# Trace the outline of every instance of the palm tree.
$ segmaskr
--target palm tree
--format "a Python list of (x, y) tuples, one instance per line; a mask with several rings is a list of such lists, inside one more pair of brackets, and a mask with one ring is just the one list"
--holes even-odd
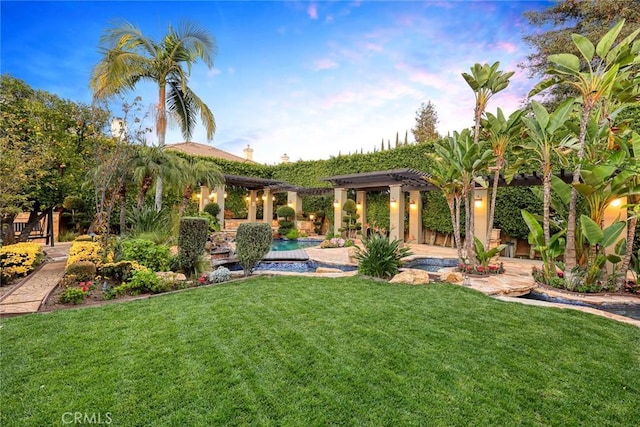
[(504, 114), (499, 107), (495, 116), (490, 113), (486, 113), (486, 119), (483, 120), (482, 127), (488, 132), (488, 139), (491, 144), (495, 161), (495, 166), (491, 168), (494, 170), (493, 186), (489, 211), (488, 227), (485, 248), (487, 251), (489, 248), (490, 240), (494, 222), (498, 185), (500, 174), (505, 165), (505, 154), (510, 144), (519, 133), (522, 125), (521, 118), (523, 114), (523, 110), (517, 110), (510, 115), (508, 119), (504, 117)]
[(205, 185), (211, 188), (224, 182), (224, 178), (221, 171), (218, 166), (212, 163), (192, 158), (181, 159), (180, 165), (181, 174), (178, 182), (182, 189), (182, 200), (178, 215), (182, 216), (186, 208), (194, 193), (194, 187)]
[[(213, 68), (213, 58), (215, 51), (215, 40), (208, 32), (189, 22), (182, 23), (177, 30), (170, 25), (167, 34), (158, 42), (143, 35), (140, 29), (124, 21), (105, 32), (101, 40), (101, 49), (103, 57), (93, 70), (90, 84), (95, 100), (106, 99), (116, 94), (123, 93), (134, 89), (139, 81), (149, 81), (158, 84), (158, 101), (156, 119), (156, 130), (159, 147), (164, 147), (167, 125), (167, 113), (177, 120), (185, 139), (190, 140), (196, 124), (196, 117), (198, 113), (206, 129), (208, 139), (212, 138), (215, 131), (215, 121), (211, 109), (188, 87), (188, 79), (192, 65), (201, 59), (209, 68)], [(156, 189), (155, 204), (158, 211), (162, 208), (162, 178), (156, 179)]]
[(638, 85), (637, 72), (637, 65), (640, 60), (640, 44), (634, 41), (640, 32), (639, 28), (615, 46), (613, 45), (624, 24), (622, 19), (595, 45), (584, 36), (577, 34), (572, 35), (573, 42), (582, 56), (583, 62), (578, 56), (566, 53), (549, 56), (550, 65), (546, 72), (552, 77), (541, 82), (532, 89), (529, 96), (536, 95), (545, 89), (558, 84), (566, 84), (577, 90), (582, 108), (580, 126), (578, 137), (578, 159), (573, 176), (573, 188), (571, 194), (567, 227), (567, 241), (565, 255), (566, 269), (568, 273), (577, 265), (575, 235), (576, 227), (578, 191), (574, 187), (580, 183), (580, 166), (585, 154), (585, 141), (590, 115), (598, 105), (616, 96), (627, 98), (630, 93), (634, 93)]
[(153, 184), (154, 180), (165, 178), (175, 182), (179, 178), (180, 170), (178, 167), (179, 159), (175, 153), (156, 146), (136, 146), (135, 152), (129, 163), (129, 167), (134, 181), (139, 184), (136, 207), (139, 212), (143, 209), (146, 196)]

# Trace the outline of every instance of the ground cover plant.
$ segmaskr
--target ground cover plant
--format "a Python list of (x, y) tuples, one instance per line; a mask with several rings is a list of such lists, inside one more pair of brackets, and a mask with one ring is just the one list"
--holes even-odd
[(358, 277), (339, 279), (287, 277), (262, 277), (116, 305), (3, 319), (0, 352), (0, 425), (58, 425), (65, 412), (99, 414), (113, 425), (419, 425), (639, 425), (640, 412), (636, 397), (640, 394), (640, 328), (572, 310), (547, 309), (497, 301), (469, 289), (443, 284), (424, 286), (400, 286)]

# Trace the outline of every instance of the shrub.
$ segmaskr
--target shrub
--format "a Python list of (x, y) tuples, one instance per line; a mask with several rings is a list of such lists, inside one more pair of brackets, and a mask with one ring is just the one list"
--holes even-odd
[(204, 252), (208, 233), (208, 227), (207, 220), (203, 218), (191, 217), (185, 217), (180, 219), (178, 239), (178, 245), (179, 249), (178, 256), (178, 262), (185, 275), (190, 276), (194, 274), (199, 260)]
[(75, 240), (75, 242), (93, 242), (99, 237), (97, 236), (91, 236), (87, 234), (85, 234), (78, 236)]
[(292, 229), (288, 231), (285, 237), (290, 240), (297, 240), (300, 236), (300, 232), (296, 229)]
[(373, 277), (389, 279), (398, 273), (402, 258), (413, 254), (409, 249), (401, 246), (401, 242), (398, 240), (389, 241), (386, 237), (376, 233), (369, 237), (361, 239), (365, 249), (357, 248), (355, 257), (359, 262), (358, 269), (359, 273)]
[(112, 279), (117, 282), (126, 282), (131, 276), (134, 272), (145, 268), (139, 264), (135, 261), (120, 261), (115, 263), (106, 263), (100, 266), (98, 270), (101, 276)]
[(90, 261), (78, 261), (74, 263), (66, 266), (65, 271), (65, 275), (70, 275), (75, 276), (77, 281), (86, 281), (93, 280), (96, 275), (97, 271), (96, 265)]
[(140, 264), (154, 271), (165, 271), (168, 269), (171, 256), (170, 249), (166, 246), (157, 244), (149, 240), (137, 239), (127, 239), (122, 242), (122, 260), (136, 261)]
[(238, 228), (236, 236), (236, 254), (240, 264), (243, 268), (245, 277), (250, 275), (257, 264), (269, 251), (272, 243), (272, 234), (270, 225), (265, 223), (242, 223)]
[(69, 251), (69, 256), (67, 260), (66, 267), (80, 261), (90, 261), (97, 265), (99, 265), (101, 261), (101, 247), (99, 242), (79, 240), (77, 239), (72, 244)]
[(214, 271), (209, 273), (208, 277), (208, 281), (211, 283), (220, 283), (229, 280), (231, 277), (231, 272), (225, 267), (219, 267)]
[(61, 303), (77, 305), (83, 303), (87, 295), (88, 294), (81, 289), (76, 287), (69, 287), (60, 295), (59, 299)]
[(80, 235), (76, 232), (72, 231), (67, 231), (58, 235), (58, 242), (70, 242), (76, 240), (79, 236)]
[(220, 206), (216, 203), (210, 202), (204, 206), (203, 210), (210, 215), (214, 217), (215, 217), (219, 214), (220, 210)]
[(289, 231), (293, 229), (294, 224), (292, 220), (295, 216), (295, 210), (289, 206), (285, 205), (286, 206), (280, 206), (277, 210), (277, 216), (284, 219), (279, 220), (278, 223), (280, 226), (278, 230), (278, 233), (283, 236), (286, 236)]
[(27, 275), (37, 267), (44, 259), (44, 255), (40, 244), (31, 242), (24, 242), (0, 247), (0, 272), (2, 284), (12, 280), (17, 277), (22, 277)]
[(142, 293), (158, 293), (165, 292), (171, 288), (171, 282), (167, 280), (164, 280), (159, 277), (152, 271), (145, 268), (134, 272), (132, 276), (128, 282), (114, 288), (114, 292), (118, 295), (129, 294), (134, 295), (138, 295)]

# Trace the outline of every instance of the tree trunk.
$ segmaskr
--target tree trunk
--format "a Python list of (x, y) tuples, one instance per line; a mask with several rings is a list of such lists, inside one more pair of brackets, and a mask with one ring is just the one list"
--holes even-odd
[(452, 222), (454, 242), (455, 246), (456, 246), (458, 258), (459, 263), (462, 259), (462, 250), (460, 242), (460, 237), (459, 222), (457, 222), (457, 218), (455, 204), (455, 200), (455, 198), (447, 199), (447, 204), (449, 208), (451, 220)]
[(585, 100), (580, 126), (578, 158), (578, 163), (574, 171), (572, 185), (567, 224), (567, 236), (564, 259), (565, 259), (565, 277), (570, 277), (572, 269), (577, 265), (576, 254), (576, 243), (575, 238), (577, 211), (577, 204), (578, 194), (575, 185), (580, 182), (580, 162), (583, 160), (585, 151), (585, 140), (588, 121), (591, 109), (590, 104)]
[[(157, 128), (156, 130), (158, 138), (158, 146), (162, 149), (165, 145), (166, 130), (167, 124), (166, 109), (166, 81), (163, 79), (159, 81), (159, 96), (157, 122)], [(163, 184), (162, 176), (159, 175), (156, 180), (155, 197), (155, 209), (159, 212), (162, 208)]]
[(123, 235), (126, 231), (126, 185), (123, 183), (121, 183), (119, 192), (120, 204), (120, 215), (119, 219), (120, 227), (120, 235)]
[[(545, 170), (543, 181), (543, 232), (545, 245), (548, 249), (551, 236), (550, 235), (550, 212), (551, 190), (551, 170)], [(555, 261), (548, 255), (546, 256), (545, 271), (545, 278), (548, 279), (555, 273)], [(544, 254), (541, 249), (541, 254)]]
[(191, 200), (193, 193), (193, 189), (191, 185), (189, 185), (184, 189), (183, 193), (183, 197), (179, 210), (179, 216), (182, 217), (190, 200)]
[[(633, 251), (633, 247), (635, 236), (635, 232), (638, 221), (638, 215), (632, 215), (627, 226), (627, 231), (626, 252), (623, 258), (621, 268), (622, 272), (621, 276), (617, 278), (616, 289), (620, 290), (625, 286), (627, 272), (629, 268), (631, 256)], [(628, 196), (628, 203), (635, 204), (640, 202), (640, 197), (636, 196)]]
[(142, 181), (138, 194), (137, 199), (137, 208), (139, 212), (143, 209), (146, 196), (147, 193), (151, 185), (152, 180), (150, 176), (145, 176)]

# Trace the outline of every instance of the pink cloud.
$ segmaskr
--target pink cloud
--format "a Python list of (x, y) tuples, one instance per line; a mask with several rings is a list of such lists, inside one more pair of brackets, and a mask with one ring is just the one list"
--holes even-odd
[(497, 42), (492, 46), (499, 50), (503, 50), (507, 52), (508, 53), (514, 53), (518, 50), (518, 46), (512, 43), (506, 42)]
[(307, 9), (307, 13), (310, 18), (310, 19), (314, 20), (318, 18), (317, 6), (315, 3), (311, 3)]
[(333, 69), (339, 67), (338, 63), (329, 58), (321, 58), (315, 61), (314, 62), (313, 67), (315, 71)]

